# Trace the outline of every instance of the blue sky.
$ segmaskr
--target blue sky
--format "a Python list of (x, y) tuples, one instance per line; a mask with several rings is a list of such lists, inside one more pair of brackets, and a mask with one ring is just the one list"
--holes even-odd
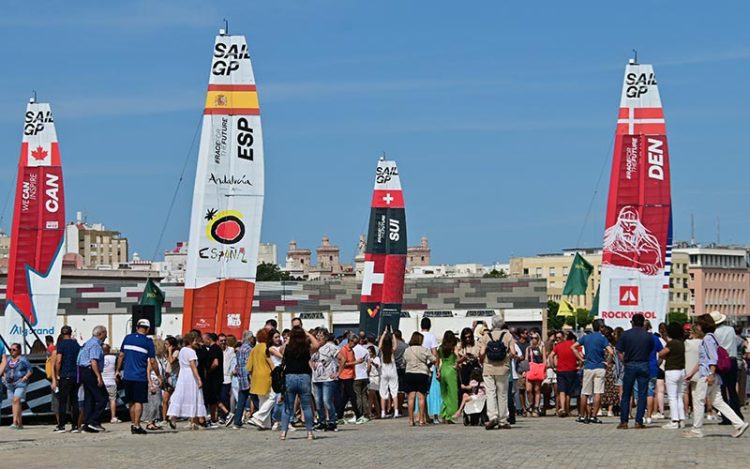
[[(156, 242), (201, 114), (214, 35), (226, 16), (232, 32), (247, 35), (262, 106), (266, 156), (266, 201), (262, 240), (279, 244), (281, 260), (289, 239), (314, 249), (324, 233), (341, 247), (344, 260), (353, 258), (358, 235), (366, 230), (375, 163), (381, 151), (398, 161), (405, 190), (410, 245), (429, 235), (435, 263), (487, 262), (571, 247), (601, 243), (614, 128), (624, 65), (636, 47), (641, 62), (655, 65), (667, 119), (672, 168), (675, 238), (690, 238), (690, 214), (694, 213), (698, 240), (716, 241), (716, 219), (721, 218), (721, 242), (750, 243), (747, 133), (750, 59), (750, 9), (744, 1), (706, 6), (705, 2), (535, 2), (273, 1), (3, 2), (0, 8), (0, 137), (2, 206), (15, 175), (25, 103), (33, 88), (54, 107), (64, 166), (68, 219), (82, 209), (90, 222), (102, 222), (128, 236), (133, 250), (148, 258), (187, 237), (196, 148), (190, 153), (187, 171), (161, 247)], [(9, 203), (1, 224), (7, 231), (12, 213)]]

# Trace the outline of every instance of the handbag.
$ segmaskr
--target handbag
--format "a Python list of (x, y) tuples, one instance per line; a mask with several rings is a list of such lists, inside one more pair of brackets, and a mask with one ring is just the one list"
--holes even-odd
[(731, 366), (731, 359), (726, 349), (721, 346), (715, 336), (711, 335), (717, 347), (717, 357), (716, 370), (719, 375), (722, 375), (730, 372), (732, 367)]
[(273, 391), (278, 394), (281, 393), (285, 393), (285, 359), (282, 359), (282, 363), (274, 368), (271, 373), (271, 386)]
[(546, 367), (544, 363), (538, 363), (531, 362), (529, 365), (529, 370), (526, 375), (526, 381), (543, 381), (546, 376)]

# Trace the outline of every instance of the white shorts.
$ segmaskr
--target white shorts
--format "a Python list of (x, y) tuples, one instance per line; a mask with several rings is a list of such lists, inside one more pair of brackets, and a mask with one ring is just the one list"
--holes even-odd
[(389, 393), (391, 398), (395, 399), (397, 396), (399, 387), (398, 384), (398, 376), (396, 367), (392, 364), (384, 364), (381, 370), (379, 389), (380, 397), (387, 400)]
[(581, 392), (582, 395), (590, 396), (594, 394), (603, 394), (605, 389), (605, 381), (606, 369), (584, 369), (583, 382)]

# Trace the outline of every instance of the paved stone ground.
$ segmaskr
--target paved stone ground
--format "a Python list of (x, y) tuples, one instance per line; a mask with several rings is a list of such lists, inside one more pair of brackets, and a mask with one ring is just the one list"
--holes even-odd
[(682, 468), (709, 465), (720, 468), (745, 467), (750, 457), (750, 431), (739, 440), (729, 437), (732, 427), (710, 423), (705, 427), (706, 437), (700, 440), (681, 438), (682, 431), (660, 429), (661, 421), (644, 430), (615, 430), (617, 419), (606, 417), (603, 425), (576, 424), (572, 418), (543, 417), (522, 419), (509, 431), (449, 425), (408, 428), (406, 419), (375, 421), (360, 426), (346, 425), (337, 433), (320, 433), (316, 442), (305, 441), (305, 431), (290, 432), (288, 441), (279, 441), (277, 433), (259, 431), (250, 427), (240, 430), (223, 429), (198, 431), (185, 430), (182, 423), (175, 432), (169, 431), (143, 436), (129, 435), (129, 424), (106, 425), (108, 432), (101, 434), (54, 434), (49, 425), (29, 425), (22, 431), (11, 430), (6, 426), (0, 427), (0, 460), (3, 467), (25, 468), (40, 467), (112, 468), (125, 467), (226, 467), (244, 464), (261, 464), (265, 467), (345, 467), (394, 463), (399, 467), (518, 467), (529, 464), (538, 467), (593, 468), (597, 467)]

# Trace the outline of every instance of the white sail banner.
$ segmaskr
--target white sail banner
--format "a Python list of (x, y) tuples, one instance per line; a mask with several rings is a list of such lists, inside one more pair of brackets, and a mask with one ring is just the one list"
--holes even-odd
[(248, 327), (252, 305), (260, 237), (264, 190), (264, 163), (259, 104), (251, 63), (244, 36), (228, 36), (220, 34), (215, 41), (209, 82), (204, 109), (204, 115), (194, 189), (185, 283), (185, 301), (182, 330), (194, 329), (239, 334)]

